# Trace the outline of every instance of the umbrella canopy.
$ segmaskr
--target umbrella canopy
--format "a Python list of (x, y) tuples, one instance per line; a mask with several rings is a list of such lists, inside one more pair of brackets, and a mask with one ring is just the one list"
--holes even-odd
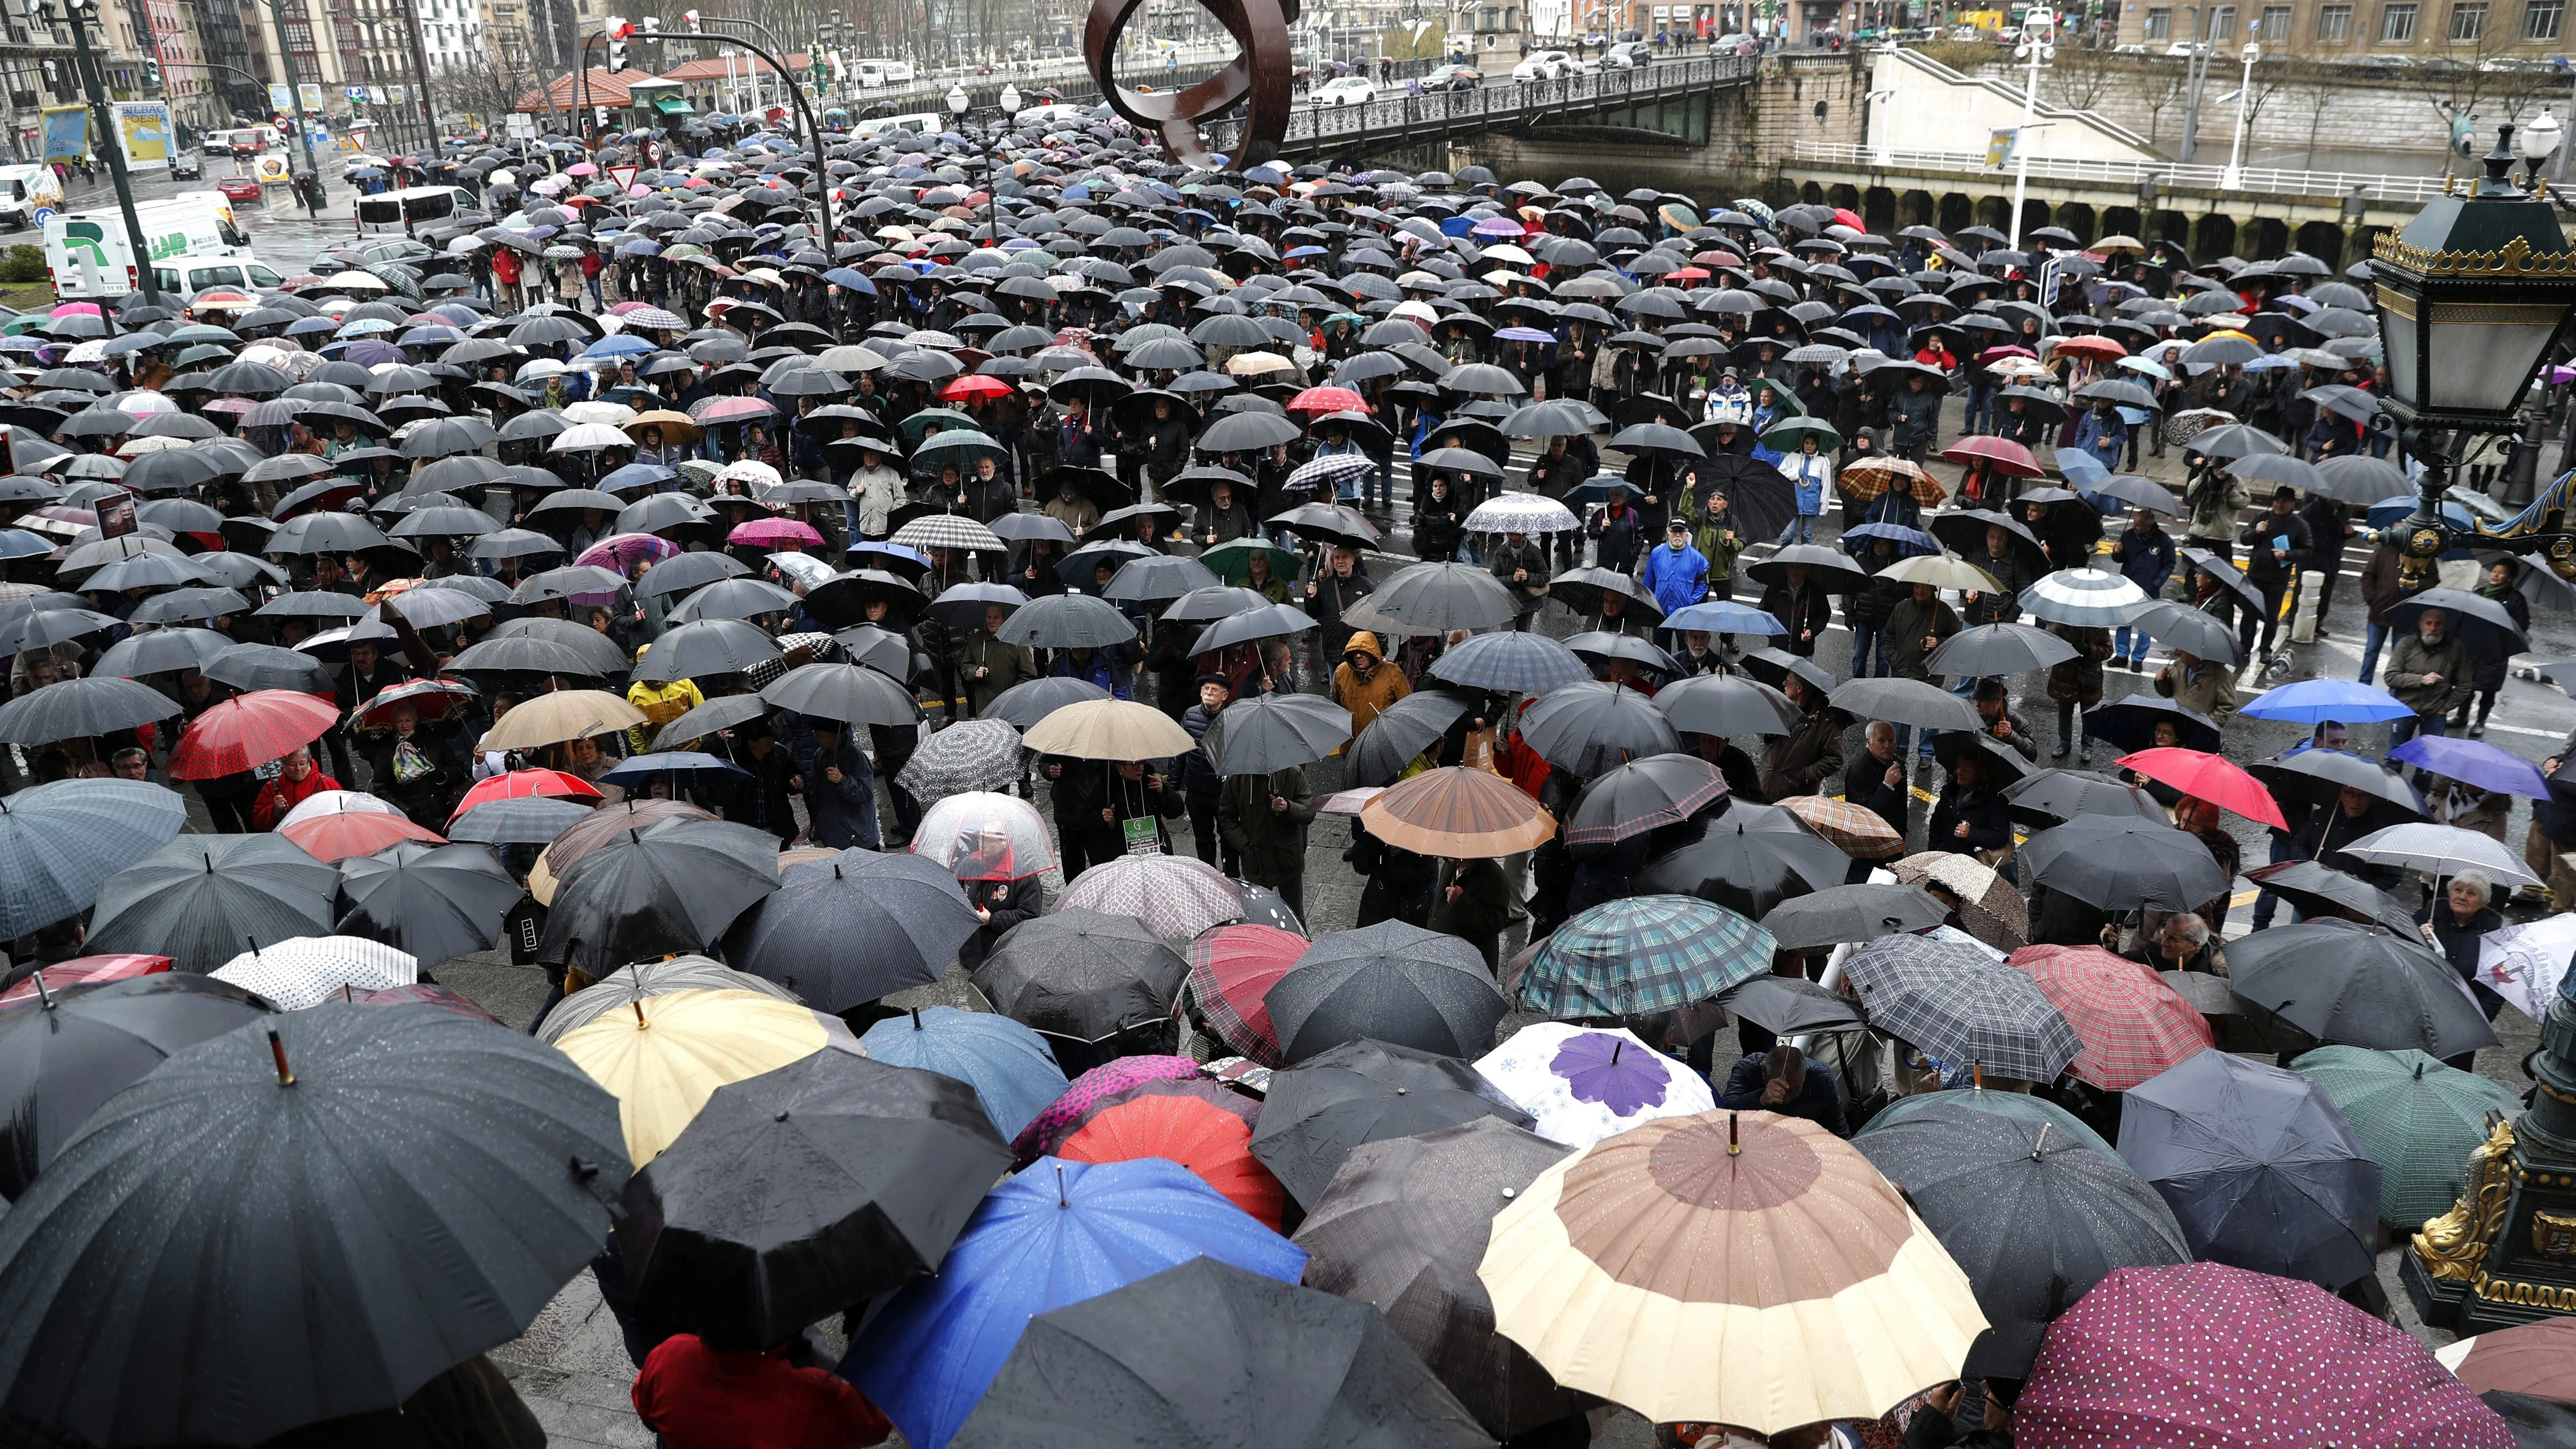
[(2278, 800), (2333, 806), (2343, 788), (2350, 787), (2407, 815), (2422, 819), (2426, 813), (2421, 795), (2398, 773), (2365, 756), (2322, 748), (2314, 748), (2261, 761), (2249, 767), (2249, 773), (2267, 786)]
[(814, 1321), (933, 1273), (1010, 1156), (968, 1086), (944, 1076), (835, 1051), (815, 1053), (762, 1074), (718, 1087), (670, 1147), (624, 1185), (625, 1216), (618, 1235), (635, 1316), (660, 1330), (695, 1333), (715, 1348), (756, 1351), (793, 1338)]
[(1217, 927), (1193, 938), (1186, 947), (1191, 1001), (1209, 1029), (1229, 1048), (1272, 1068), (1286, 1065), (1266, 1003), (1267, 993), (1296, 963), (1311, 943), (1303, 935), (1271, 925), (1243, 922)]
[(1985, 677), (2012, 675), (2051, 667), (2075, 656), (2075, 646), (2053, 632), (2028, 625), (2003, 622), (1963, 630), (1942, 643), (1924, 661), (1925, 669), (1936, 674)]
[(790, 710), (807, 717), (854, 725), (900, 727), (918, 724), (922, 713), (910, 690), (873, 668), (854, 664), (812, 663), (791, 669), (761, 690), (761, 698), (771, 705)]
[[(249, 1445), (324, 1419), (393, 1408), (456, 1363), (516, 1338), (607, 1240), (607, 1198), (627, 1173), (612, 1100), (553, 1049), (429, 1005), (327, 1009), (264, 1018), (185, 1050), (107, 1103), (0, 1224), (0, 1371), (11, 1415), (71, 1432), (102, 1448), (181, 1442)], [(445, 1244), (437, 1272), (425, 1271), (422, 1246)]]
[(997, 1011), (1050, 1036), (1088, 1043), (1101, 1042), (1131, 1028), (1151, 1026), (1167, 1019), (1187, 972), (1182, 958), (1135, 917), (1076, 909), (1063, 910), (1020, 923), (1004, 934), (972, 976), (974, 986)]
[(1493, 692), (1541, 693), (1592, 681), (1591, 669), (1560, 642), (1534, 631), (1500, 631), (1476, 635), (1447, 650), (1430, 666), (1430, 676), (1446, 682)]
[(2139, 1444), (2303, 1442), (2372, 1449), (2513, 1449), (2512, 1430), (2407, 1332), (2312, 1286), (2205, 1261), (2175, 1267), (2128, 1267), (2110, 1274), (2052, 1328), (2015, 1406), (2014, 1441), (2050, 1449), (2100, 1449)]
[(2322, 1042), (2393, 1050), (2415, 1049), (2443, 1059), (2498, 1044), (2495, 1034), (2447, 959), (2428, 948), (2419, 934), (2399, 934), (2375, 923), (2365, 925), (2342, 920), (2309, 920), (2259, 933), (2229, 946), (2231, 990)]
[(1774, 804), (1791, 812), (1849, 857), (1856, 860), (1884, 860), (1905, 854), (1904, 834), (1873, 811), (1842, 799), (1817, 795), (1785, 797)]
[(2000, 1094), (1947, 1092), (1926, 1095), (1903, 1117), (1874, 1121), (1851, 1145), (1907, 1194), (1923, 1221), (1967, 1275), (1991, 1327), (1968, 1354), (1964, 1377), (2025, 1378), (2050, 1326), (2108, 1273), (2124, 1267), (2179, 1265), (2192, 1257), (2181, 1229), (2163, 1199), (2096, 1137), (2062, 1130), (2054, 1122), (1985, 1112), (1963, 1100)]
[(861, 1039), (861, 1046), (874, 1059), (929, 1070), (968, 1083), (989, 1118), (1007, 1141), (1066, 1091), (1066, 1078), (1043, 1037), (1028, 1027), (1003, 1016), (936, 1006), (913, 1009), (908, 1015), (876, 1022)]
[(553, 1045), (617, 1098), (628, 1159), (648, 1164), (684, 1131), (717, 1087), (767, 1072), (821, 1050), (828, 1040), (821, 1018), (802, 1006), (754, 991), (682, 990), (631, 1000), (624, 1010), (608, 1010), (558, 1039)]
[(1737, 912), (1688, 895), (1658, 894), (1624, 897), (1579, 912), (1547, 937), (1516, 986), (1515, 1005), (1559, 1020), (1639, 1015), (1671, 1010), (1711, 998), (1734, 984), (1768, 971), (1776, 946), (1769, 932)]
[(1879, 720), (1926, 729), (1980, 731), (1984, 725), (1971, 703), (1937, 686), (1919, 680), (1883, 677), (1849, 680), (1835, 687), (1827, 697), (1831, 706), (1854, 720)]
[(1695, 755), (1668, 754), (1627, 762), (1586, 784), (1567, 822), (1566, 837), (1569, 843), (1610, 843), (1679, 822), (1727, 796), (1727, 783), (1715, 766)]
[(1421, 855), (1454, 859), (1498, 858), (1536, 847), (1555, 834), (1555, 820), (1530, 796), (1491, 771), (1451, 765), (1426, 771), (1385, 790), (1360, 810), (1361, 823), (1383, 843)]
[(1764, 927), (1781, 947), (1811, 949), (1844, 942), (1861, 943), (1886, 935), (1922, 930), (1942, 923), (1948, 910), (1918, 886), (1903, 884), (1852, 884), (1832, 887), (1780, 903), (1764, 919)]
[(380, 941), (432, 964), (494, 946), (504, 917), (520, 899), (522, 888), (496, 861), (491, 851), (474, 845), (428, 846), (406, 840), (379, 855), (351, 857), (341, 862), (341, 897), (344, 909), (334, 929), (340, 934)]
[(533, 1033), (539, 1041), (552, 1042), (610, 1012), (626, 1010), (636, 1001), (680, 991), (746, 991), (793, 1003), (798, 999), (786, 988), (757, 976), (731, 969), (705, 955), (687, 954), (624, 966), (596, 983), (571, 993), (546, 1013)]
[(2461, 1194), (2463, 1165), (2488, 1136), (2488, 1124), (2494, 1115), (2512, 1117), (2520, 1105), (2503, 1087), (2480, 1075), (2452, 1068), (2416, 1050), (2389, 1052), (2338, 1045), (2303, 1053), (2290, 1068), (2316, 1082), (2382, 1169), (2378, 1214), (2380, 1221), (2408, 1231), (2447, 1211)]
[(101, 885), (85, 946), (106, 953), (148, 951), (170, 957), (177, 972), (207, 973), (235, 957), (245, 945), (266, 946), (296, 937), (329, 932), (339, 872), (276, 834), (183, 836)]
[(1328, 700), (1299, 693), (1273, 692), (1232, 704), (1219, 712), (1202, 744), (1221, 775), (1266, 774), (1319, 761), (1352, 739), (1351, 711)]
[(1459, 938), (1391, 920), (1350, 931), (1331, 933), (1314, 942), (1264, 1000), (1281, 1053), (1292, 1063), (1309, 1060), (1347, 1043), (1365, 1039), (1414, 1048), (1439, 1055), (1464, 1057), (1483, 1051), (1508, 1006), (1477, 949)]
[(2148, 907), (2169, 911), (2190, 911), (2228, 889), (2229, 878), (2196, 835), (2138, 817), (2087, 815), (2029, 837), (2019, 849), (2028, 879), (2104, 910), (2117, 911)]
[(1414, 1135), (1492, 1115), (1520, 1128), (1530, 1126), (1533, 1119), (1460, 1060), (1385, 1043), (1364, 1041), (1344, 1045), (1272, 1076), (1251, 1149), (1305, 1209), (1315, 1207), (1348, 1153), (1364, 1142)]
[(172, 717), (178, 711), (169, 695), (133, 679), (103, 672), (94, 676), (59, 680), (0, 706), (0, 742), (32, 747), (62, 740), (83, 739), (129, 729)]
[(319, 738), (339, 722), (339, 711), (330, 700), (289, 690), (263, 689), (239, 695), (207, 709), (191, 722), (173, 750), (169, 770), (174, 778), (195, 780), (242, 773), (282, 757)]
[[(1001, 717), (960, 720), (922, 739), (895, 779), (918, 799), (936, 799), (969, 791), (1002, 791), (1017, 783), (1023, 773), (1021, 740), (1017, 727)], [(1043, 682), (1081, 685), (1092, 697), (1107, 698), (1106, 692), (1082, 681), (1066, 679)]]
[(1495, 1333), (1492, 1302), (1475, 1272), (1489, 1242), (1491, 1219), (1568, 1149), (1495, 1118), (1479, 1118), (1455, 1127), (1364, 1144), (1351, 1152), (1323, 1199), (1300, 1227), (1294, 1241), (1310, 1255), (1303, 1280), (1307, 1286), (1373, 1305), (1490, 1433), (1506, 1438), (1580, 1413), (1587, 1400), (1560, 1388), (1519, 1346)]
[(1707, 1112), (1717, 1107), (1707, 1079), (1654, 1049), (1624, 1029), (1583, 1028), (1556, 1022), (1530, 1024), (1475, 1063), (1479, 1074), (1533, 1115), (1537, 1135), (1579, 1149), (1648, 1120)]
[(2417, 766), (2433, 774), (2495, 793), (2545, 798), (2549, 784), (2534, 764), (2482, 740), (2418, 734), (2390, 751), (2389, 759)]
[(556, 871), (556, 884), (536, 954), (540, 961), (576, 969), (595, 979), (626, 963), (677, 952), (701, 951), (753, 904), (779, 887), (776, 837), (752, 827), (679, 816), (628, 830)]
[(958, 880), (1015, 880), (1037, 875), (1057, 864), (1052, 839), (1045, 822), (1028, 801), (993, 792), (967, 792), (932, 803), (914, 830), (910, 850), (947, 867)]
[(2118, 746), (2125, 753), (2157, 749), (2156, 727), (2160, 724), (2170, 727), (2174, 736), (2172, 748), (2215, 754), (2223, 749), (2221, 728), (2214, 720), (2173, 702), (2143, 692), (2084, 711), (2085, 734)]
[(2467, 869), (2486, 873), (2497, 886), (2541, 885), (2516, 858), (2485, 833), (2453, 826), (2429, 823), (2406, 823), (2377, 830), (2341, 848), (2341, 853), (2366, 864), (2392, 866), (2444, 877)]
[(2316, 1081), (2228, 1053), (2208, 1050), (2127, 1092), (2118, 1138), (2119, 1154), (2164, 1196), (2184, 1230), (2194, 1257), (2339, 1288), (2374, 1270), (2381, 1170)]
[(1026, 731), (1022, 741), (1027, 748), (1042, 753), (1082, 759), (1124, 761), (1171, 759), (1188, 752), (1197, 745), (1172, 717), (1153, 707), (1123, 700), (1112, 699), (1071, 703), (1055, 710)]
[(1090, 1299), (1193, 1259), (1206, 1258), (1293, 1284), (1306, 1266), (1306, 1253), (1234, 1206), (1179, 1164), (1157, 1159), (1090, 1164), (1043, 1159), (991, 1189), (955, 1240), (939, 1274), (901, 1289), (855, 1335), (841, 1369), (919, 1449), (940, 1449), (952, 1441), (1036, 1316)]
[[(2365, 881), (2313, 861), (2291, 861), (2249, 870), (2246, 877), (2279, 896), (2306, 917), (2343, 918), (2367, 922), (2376, 921), (2399, 933), (2418, 930), (2410, 906)], [(2481, 947), (2508, 933), (2490, 932)]]
[(1679, 680), (1658, 690), (1654, 700), (1678, 732), (1721, 736), (1786, 734), (1795, 728), (1801, 712), (1776, 688), (1742, 675), (1699, 675)]
[(1586, 682), (1549, 691), (1530, 704), (1518, 720), (1523, 741), (1552, 766), (1589, 780), (1631, 760), (1678, 750), (1678, 733), (1645, 693), (1617, 684)]
[(1923, 852), (1897, 860), (1892, 870), (1900, 883), (1918, 884), (1957, 912), (1968, 934), (1998, 951), (2009, 952), (2028, 944), (2029, 929), (2026, 904), (2017, 890), (1990, 867), (1972, 857), (1948, 852)]
[(1115, 916), (1132, 916), (1145, 923), (1158, 937), (1189, 941), (1220, 923), (1241, 919), (1244, 909), (1243, 888), (1214, 867), (1191, 857), (1154, 854), (1117, 857), (1085, 869), (1052, 902), (1051, 910), (1084, 910)]
[(1002, 643), (1052, 649), (1079, 647), (1106, 648), (1137, 639), (1138, 628), (1112, 603), (1086, 594), (1062, 594), (1038, 597), (1012, 613), (995, 637)]
[(2082, 1050), (2082, 1041), (2031, 976), (1996, 964), (1974, 945), (1919, 936), (1893, 936), (1863, 947), (1846, 959), (1844, 968), (1872, 1025), (1911, 1044), (1953, 1069), (1981, 1066), (1985, 1072), (2035, 1083), (2052, 1083)]
[(1491, 1442), (1474, 1419), (1371, 1307), (1204, 1257), (1030, 1320), (984, 1396), (950, 1442), (967, 1449), (1045, 1442), (1075, 1449), (1198, 1449), (1259, 1426), (1263, 1440), (1282, 1444), (1387, 1443), (1434, 1449), (1468, 1449)]
[(2561, 915), (2488, 933), (2481, 940), (2477, 979), (2536, 1022), (2544, 1020), (2576, 953), (2576, 915)]
[(1840, 849), (1789, 809), (1736, 801), (1720, 816), (1708, 822), (1700, 837), (1647, 864), (1634, 883), (1640, 894), (1695, 895), (1757, 921), (1781, 901), (1845, 882), (1850, 862)]
[[(1025, 730), (1063, 706), (1079, 702), (1106, 700), (1112, 696), (1098, 685), (1068, 676), (1052, 676), (1017, 684), (995, 696), (982, 713), (982, 720), (1008, 724), (1016, 730)], [(923, 749), (959, 727), (977, 721), (960, 721), (923, 742)], [(1016, 753), (1017, 740), (1012, 741)]]
[(649, 726), (650, 722), (642, 711), (619, 696), (598, 690), (560, 690), (540, 694), (514, 707), (486, 733), (478, 748), (486, 752), (510, 750), (534, 751), (546, 745), (616, 733), (634, 726)]
[(2279, 831), (2289, 827), (2278, 805), (2262, 784), (2223, 756), (2193, 748), (2162, 747), (2146, 749), (2120, 757), (2115, 763), (2147, 779), (2153, 779)]
[(349, 936), (298, 937), (242, 953), (211, 972), (212, 978), (237, 985), (290, 1012), (313, 1007), (333, 998), (349, 999), (350, 994), (412, 984), (418, 980), (417, 958), (377, 942)]
[(91, 907), (107, 881), (172, 843), (186, 824), (186, 802), (173, 792), (147, 782), (116, 779), (67, 779), (34, 786), (0, 800), (0, 936), (14, 938)]
[[(1260, 1109), (1257, 1100), (1200, 1076), (1198, 1065), (1187, 1058), (1130, 1058), (1088, 1071), (1068, 1089), (1069, 1107), (1063, 1099), (1024, 1131), (1013, 1150), (1025, 1163), (1043, 1156), (1090, 1163), (1160, 1157), (1187, 1168), (1242, 1210), (1275, 1229), (1281, 1222), (1287, 1195), (1272, 1174), (1249, 1153), (1249, 1139)], [(1096, 1092), (1086, 1090), (1093, 1080), (1134, 1064), (1167, 1060), (1187, 1074), (1131, 1081)]]
[(2472, 1391), (2482, 1395), (2503, 1392), (2550, 1400), (2560, 1404), (2576, 1403), (2576, 1320), (2556, 1316), (2516, 1327), (2491, 1331), (2455, 1342), (2435, 1351), (2436, 1359)]
[(1355, 787), (1386, 786), (1396, 783), (1406, 767), (1451, 728), (1476, 702), (1468, 692), (1428, 687), (1405, 697), (1383, 711), (1353, 740), (1345, 765), (1346, 777)]
[(2006, 964), (2031, 976), (2072, 1027), (2084, 1046), (2068, 1069), (2075, 1078), (2107, 1091), (2124, 1091), (2213, 1044), (2207, 1019), (2148, 966), (2116, 956), (2099, 946), (2042, 946), (2026, 947), (2010, 955)]
[(1772, 1113), (1712, 1113), (1647, 1122), (1551, 1166), (1496, 1217), (1479, 1276), (1493, 1298), (1497, 1327), (1567, 1387), (1601, 1395), (1657, 1421), (1717, 1421), (1768, 1433), (1833, 1417), (1874, 1418), (1926, 1387), (1954, 1378), (1986, 1321), (1961, 1270), (1868, 1160), (1812, 1122)]
[[(2143, 789), (2086, 771), (2055, 769), (2030, 773), (2007, 787), (2003, 793), (2011, 803), (2016, 820), (2031, 824), (2057, 824), (2084, 815), (2132, 816), (2164, 823), (2168, 818), (2165, 808)], [(2093, 712), (2087, 711), (2088, 726)]]
[(2251, 718), (2272, 719), (2312, 725), (2335, 720), (2347, 724), (2391, 721), (2413, 715), (2413, 708), (2384, 691), (2368, 684), (2328, 679), (2309, 679), (2274, 687), (2244, 704), (2238, 712)]
[(1512, 622), (1517, 609), (1510, 590), (1486, 568), (1463, 563), (1434, 561), (1409, 565), (1390, 575), (1369, 594), (1370, 605), (1392, 619), (1419, 632), (1442, 633), (1454, 629), (1479, 630), (1499, 628)]
[(2023, 614), (2043, 622), (2086, 628), (2115, 628), (2130, 624), (2151, 601), (2141, 587), (2123, 575), (2090, 568), (2074, 568), (2049, 572), (2019, 594)]
[(909, 854), (892, 855), (856, 848), (786, 868), (778, 891), (757, 901), (726, 933), (727, 958), (744, 970), (779, 983), (815, 1009), (837, 1013), (896, 992), (933, 983), (981, 922), (953, 874), (933, 860)]

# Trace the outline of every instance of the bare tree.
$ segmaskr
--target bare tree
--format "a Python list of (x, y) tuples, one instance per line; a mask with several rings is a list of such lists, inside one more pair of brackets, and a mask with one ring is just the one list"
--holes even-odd
[(2187, 84), (2187, 66), (2180, 64), (2156, 64), (2148, 67), (2144, 76), (2136, 87), (2136, 92), (2148, 115), (2149, 123), (2148, 139), (2151, 147), (2160, 144), (2161, 117), (2181, 103)]
[(2293, 57), (2282, 62), (2279, 87), (2283, 109), (2290, 118), (2304, 124), (2304, 167), (2313, 170), (2325, 116), (2337, 96), (2347, 89), (2347, 82), (2328, 63)]
[(2243, 150), (2249, 159), (2254, 151), (2263, 113), (2277, 102), (2287, 105), (2287, 97), (2296, 90), (2299, 83), (2294, 64), (2286, 57), (2267, 55), (2252, 67), (2248, 92), (2245, 101), (2245, 134)]
[(2075, 110), (2091, 110), (2118, 79), (2122, 70), (2110, 48), (2081, 45), (2061, 45), (2048, 73), (2058, 104)]
[(483, 127), (494, 127), (530, 93), (539, 89), (540, 81), (517, 48), (494, 43), (443, 62), (433, 73), (433, 81), (445, 102), (444, 109), (467, 114)]

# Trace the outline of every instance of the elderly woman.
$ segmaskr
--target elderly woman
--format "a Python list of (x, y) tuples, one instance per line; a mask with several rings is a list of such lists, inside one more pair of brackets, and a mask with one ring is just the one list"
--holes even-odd
[[(2492, 905), (2493, 885), (2489, 877), (2477, 870), (2462, 870), (2451, 877), (2444, 900), (2435, 906), (2425, 934), (2467, 984), (2489, 1020), (2493, 1021), (2504, 999), (2475, 979), (2482, 938), (2505, 925), (2499, 911)], [(2446, 1064), (2466, 1070), (2473, 1068), (2474, 1051), (2446, 1059)]]

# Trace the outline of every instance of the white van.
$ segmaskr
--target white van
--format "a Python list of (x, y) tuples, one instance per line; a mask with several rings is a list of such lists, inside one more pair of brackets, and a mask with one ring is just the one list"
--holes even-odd
[[(120, 297), (140, 286), (137, 265), (120, 210), (113, 208), (59, 214), (47, 220), (43, 230), (43, 247), (57, 299)], [(248, 260), (252, 249), (249, 237), (239, 228), (229, 202), (215, 191), (188, 191), (163, 200), (138, 203), (135, 210), (153, 263), (184, 257), (227, 257)]]
[(917, 135), (937, 135), (951, 124), (949, 119), (937, 113), (913, 113), (861, 121), (852, 129), (854, 138), (861, 141), (883, 138), (891, 140), (896, 132)]
[(33, 214), (39, 207), (59, 211), (65, 206), (64, 195), (58, 176), (49, 165), (0, 165), (0, 220), (13, 227), (24, 227), (33, 225)]
[(861, 58), (851, 63), (850, 69), (860, 87), (873, 88), (909, 84), (916, 79), (916, 69), (911, 62), (887, 58)]
[(357, 232), (362, 235), (413, 235), (416, 227), (442, 222), (470, 204), (466, 191), (452, 186), (431, 186), (402, 189), (358, 198), (356, 205)]
[(284, 278), (252, 257), (183, 255), (155, 262), (154, 283), (159, 292), (184, 302), (215, 288), (229, 288), (254, 292), (282, 287)]

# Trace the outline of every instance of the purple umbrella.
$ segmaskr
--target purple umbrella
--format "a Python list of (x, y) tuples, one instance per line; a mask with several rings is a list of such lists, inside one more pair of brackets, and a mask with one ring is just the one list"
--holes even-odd
[(397, 345), (377, 339), (369, 338), (347, 344), (340, 360), (364, 366), (372, 366), (385, 363), (404, 364), (412, 361)]
[(1616, 1116), (1629, 1117), (1648, 1107), (1663, 1105), (1670, 1085), (1669, 1069), (1650, 1052), (1625, 1053), (1626, 1040), (1607, 1033), (1586, 1033), (1568, 1037), (1550, 1062), (1550, 1070), (1566, 1082), (1569, 1093), (1580, 1101), (1601, 1104)]
[(621, 533), (599, 540), (576, 558), (575, 564), (604, 567), (623, 572), (639, 561), (657, 562), (672, 557), (681, 551), (678, 546), (658, 536), (645, 533)]
[(1490, 216), (1481, 219), (1474, 224), (1471, 232), (1478, 237), (1510, 238), (1525, 235), (1527, 229), (1521, 222), (1506, 216)]
[(2536, 799), (2549, 797), (2549, 786), (2536, 765), (2494, 745), (2474, 739), (2419, 735), (2389, 753), (2392, 760), (2415, 764), (2431, 773), (2494, 793), (2524, 796)]

